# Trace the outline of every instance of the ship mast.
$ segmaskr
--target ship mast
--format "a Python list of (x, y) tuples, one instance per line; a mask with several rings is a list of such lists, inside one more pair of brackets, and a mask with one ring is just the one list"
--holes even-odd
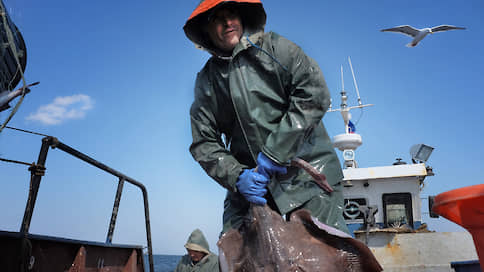
[(347, 93), (344, 88), (343, 68), (341, 65), (341, 73), (342, 89), (340, 93), (341, 95), (341, 104), (339, 109), (332, 109), (330, 105), (328, 112), (333, 112), (338, 111), (341, 113), (344, 123), (344, 131), (345, 133), (337, 135), (333, 138), (333, 146), (339, 149), (343, 154), (344, 164), (345, 168), (356, 168), (357, 164), (355, 158), (355, 150), (362, 144), (362, 140), (361, 135), (355, 133), (353, 124), (351, 122), (351, 115), (350, 110), (358, 108), (362, 108), (370, 106), (373, 106), (373, 104), (369, 104), (363, 105), (361, 99), (355, 77), (350, 57), (348, 59), (357, 95), (358, 101), (358, 105), (354, 106), (348, 106), (348, 98)]

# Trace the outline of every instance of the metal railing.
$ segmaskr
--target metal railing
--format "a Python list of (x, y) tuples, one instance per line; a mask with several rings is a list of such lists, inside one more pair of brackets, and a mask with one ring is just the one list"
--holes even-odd
[(61, 150), (75, 157), (117, 177), (118, 177), (118, 185), (107, 236), (105, 244), (111, 244), (117, 217), (124, 182), (130, 183), (140, 188), (143, 194), (145, 218), (146, 233), (150, 271), (154, 272), (154, 267), (152, 249), (149, 213), (148, 198), (147, 191), (143, 184), (135, 180), (80, 152), (61, 142), (57, 138), (50, 136), (42, 138), (42, 144), (38, 158), (37, 163), (30, 166), (29, 169), (31, 172), (31, 181), (28, 198), (20, 231), (22, 233), (28, 233), (36, 200), (42, 176), (45, 174), (45, 164), (49, 148), (49, 147)]

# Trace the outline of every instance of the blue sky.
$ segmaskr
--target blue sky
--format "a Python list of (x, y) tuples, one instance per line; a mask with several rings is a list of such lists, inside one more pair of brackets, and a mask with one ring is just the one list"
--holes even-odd
[[(195, 76), (209, 57), (208, 53), (195, 49), (181, 29), (199, 0), (169, 1), (61, 1), (3, 0), (12, 18), (24, 36), (28, 53), (25, 77), (28, 83), (40, 81), (32, 90), (9, 125), (54, 136), (63, 142), (145, 184), (148, 191), (154, 252), (160, 254), (184, 254), (183, 245), (192, 229), (200, 228), (205, 234), (213, 251), (218, 252), (215, 245), (220, 230), (225, 191), (205, 174), (188, 152), (191, 136), (188, 112), (192, 101)], [(481, 121), (483, 96), (482, 79), (484, 58), (483, 1), (408, 1), (399, 4), (389, 1), (303, 1), (265, 0), (264, 4), (268, 17), (266, 31), (275, 31), (298, 44), (321, 65), (336, 107), (340, 102), (340, 65), (345, 71), (345, 84), (351, 104), (357, 104), (347, 59), (351, 57), (363, 103), (371, 103), (376, 105), (353, 113), (357, 131), (364, 139), (356, 154), (360, 167), (391, 165), (398, 157), (410, 163), (409, 149), (413, 144), (424, 143), (435, 148), (429, 161), (436, 175), (428, 178), (422, 196), (433, 195), (456, 188), (483, 183), (481, 172), (484, 143), (479, 137), (484, 131)], [(50, 150), (47, 161), (47, 172), (42, 181), (30, 229), (31, 233), (98, 241), (105, 241), (117, 180), (57, 150)], [(28, 192), (29, 174), (25, 166), (0, 163), (0, 230), (19, 231)], [(113, 243), (145, 244), (144, 220), (141, 194), (137, 187), (125, 184)], [(36, 162), (42, 137), (5, 130), (0, 133), (0, 157), (29, 162)], [(383, 33), (378, 30), (404, 24), (420, 28), (446, 24), (468, 28), (429, 35), (415, 48), (404, 47), (412, 38), (396, 33)], [(331, 136), (343, 133), (343, 123), (339, 113), (327, 113), (323, 120)], [(428, 220), (431, 230), (462, 230), (444, 219)], [(0, 120), (4, 120), (8, 112), (1, 112)]]

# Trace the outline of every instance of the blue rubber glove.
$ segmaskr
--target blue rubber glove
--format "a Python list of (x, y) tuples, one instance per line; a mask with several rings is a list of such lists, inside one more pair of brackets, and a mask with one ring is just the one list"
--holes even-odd
[(245, 169), (239, 177), (236, 184), (238, 191), (250, 202), (258, 205), (262, 205), (266, 204), (267, 200), (263, 197), (267, 192), (266, 186), (269, 182), (269, 179), (258, 173), (253, 171), (255, 169)]
[(257, 172), (263, 175), (267, 178), (269, 179), (275, 175), (278, 174), (284, 174), (288, 173), (286, 167), (280, 165), (274, 162), (264, 154), (261, 151), (258, 155), (257, 160)]

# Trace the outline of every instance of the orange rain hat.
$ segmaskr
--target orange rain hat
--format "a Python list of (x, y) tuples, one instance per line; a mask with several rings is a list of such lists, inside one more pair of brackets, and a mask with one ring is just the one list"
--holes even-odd
[(229, 1), (219, 0), (204, 0), (206, 1), (202, 1), (192, 13), (188, 19), (187, 22), (191, 20), (193, 18), (215, 7), (220, 4), (225, 2), (227, 3), (231, 2), (242, 3), (262, 4), (260, 0), (233, 0)]
[(205, 33), (203, 28), (208, 21), (209, 16), (216, 7), (225, 4), (232, 4), (236, 6), (240, 14), (244, 28), (247, 33), (252, 33), (261, 30), (263, 30), (266, 22), (266, 14), (260, 0), (233, 0), (229, 1), (219, 0), (204, 0), (199, 3), (186, 22), (183, 28), (186, 35), (195, 45), (210, 49), (212, 46)]

